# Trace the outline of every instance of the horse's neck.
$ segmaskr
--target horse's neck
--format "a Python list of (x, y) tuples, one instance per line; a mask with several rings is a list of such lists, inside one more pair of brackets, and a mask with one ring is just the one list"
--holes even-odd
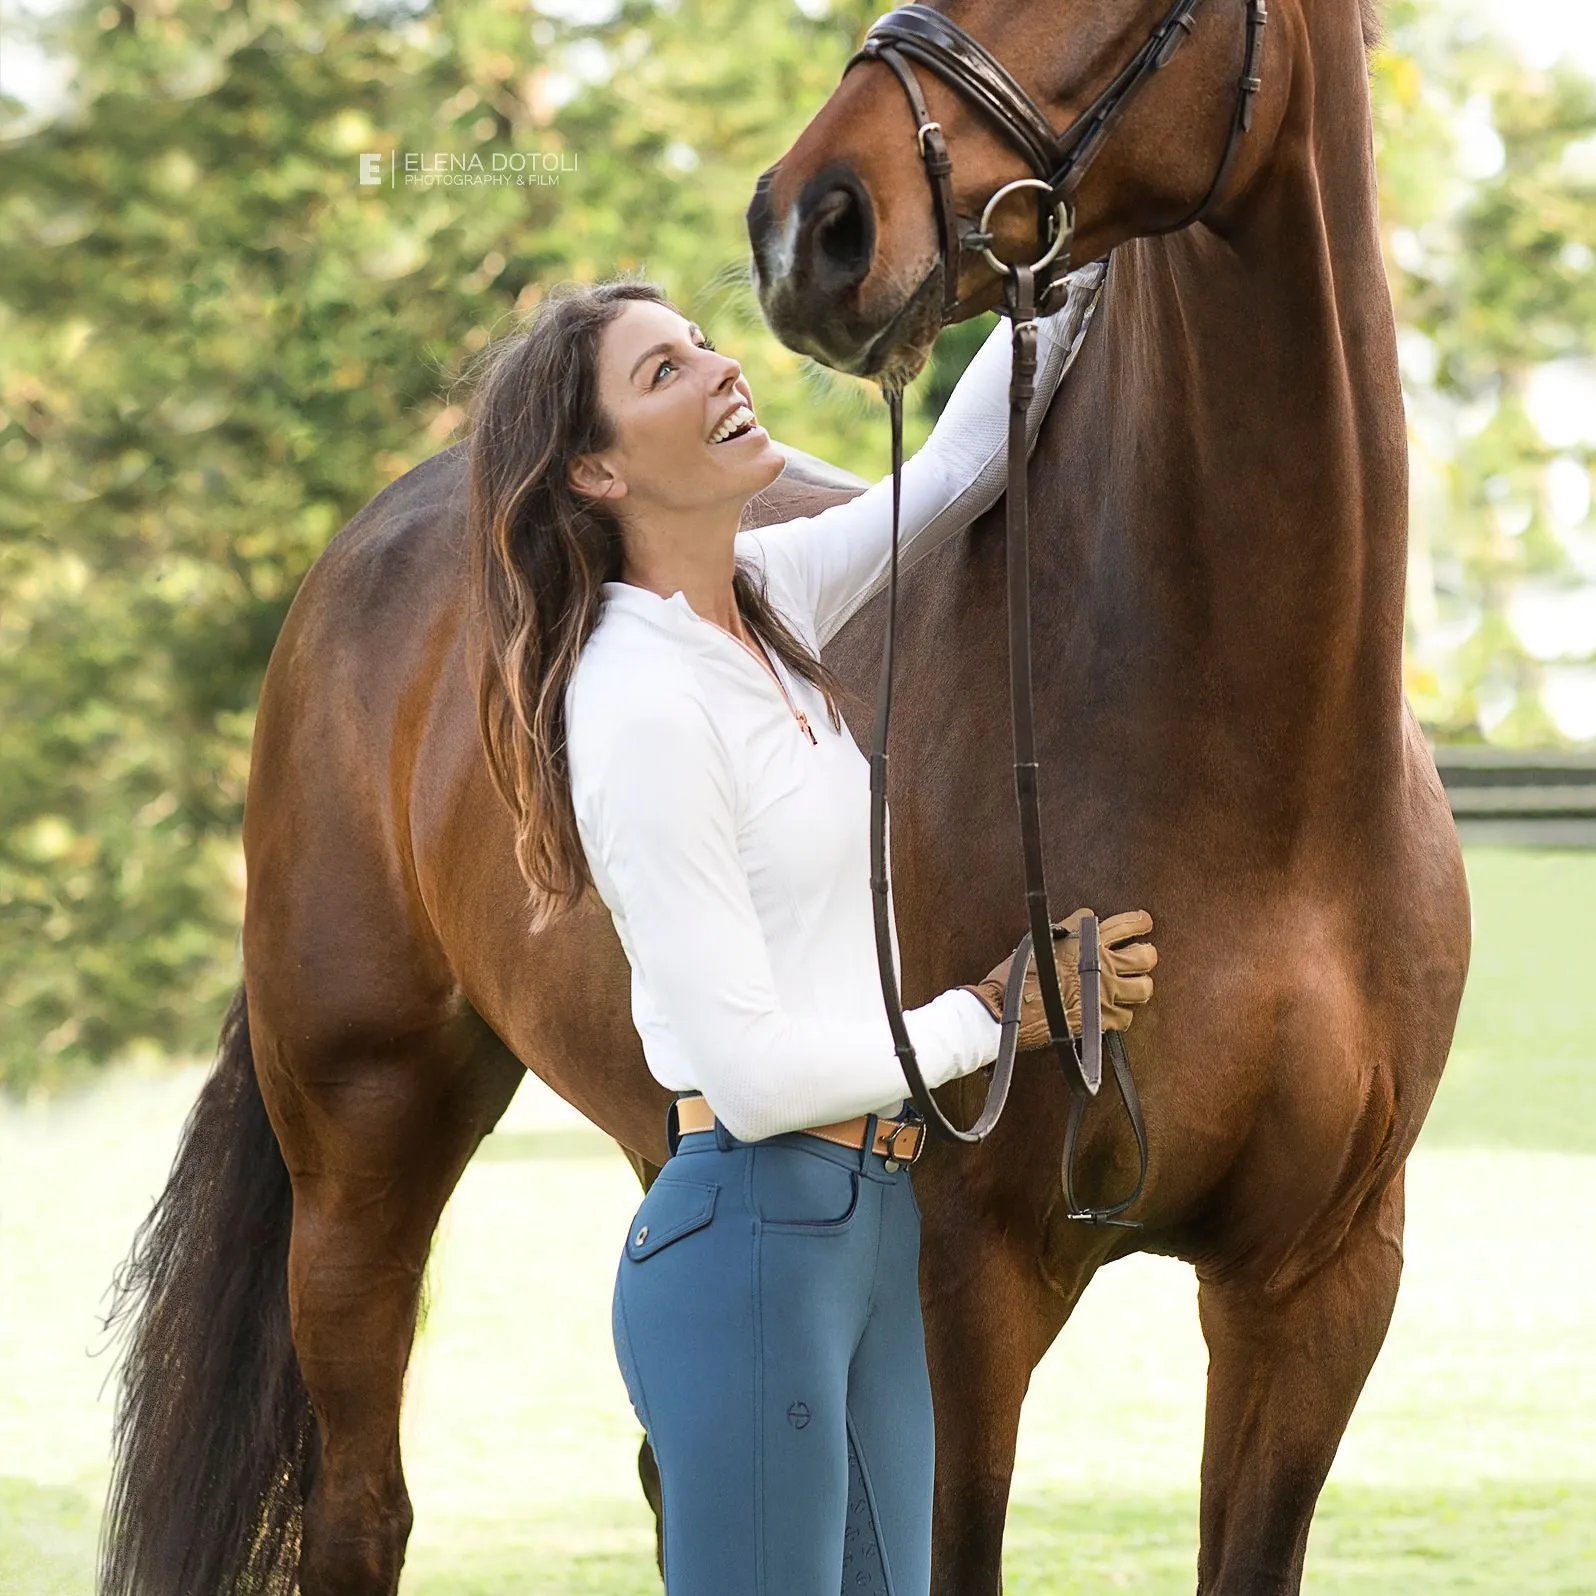
[(1395, 732), (1401, 713), (1400, 671), (1406, 532), (1406, 442), (1391, 307), (1380, 254), (1362, 47), (1336, 72), (1317, 73), (1314, 104), (1293, 104), (1291, 117), (1307, 119), (1300, 137), (1282, 137), (1270, 165), (1224, 218), (1224, 236), (1200, 227), (1165, 239), (1142, 240), (1117, 253), (1102, 316), (1109, 333), (1100, 370), (1112, 444), (1108, 480), (1129, 500), (1119, 521), (1137, 543), (1167, 625), (1225, 677), (1226, 697), (1298, 727), (1309, 717), (1336, 741), (1344, 720)]

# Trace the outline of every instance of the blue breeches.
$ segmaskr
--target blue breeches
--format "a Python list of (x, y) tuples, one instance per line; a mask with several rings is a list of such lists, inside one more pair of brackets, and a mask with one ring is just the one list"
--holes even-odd
[(918, 1286), (920, 1217), (906, 1165), (888, 1172), (884, 1157), (797, 1132), (744, 1143), (718, 1125), (685, 1134), (638, 1208), (619, 1262), (613, 1300), (614, 1347), (631, 1402), (655, 1452), (662, 1484), (666, 1596), (929, 1596), (934, 1431)]

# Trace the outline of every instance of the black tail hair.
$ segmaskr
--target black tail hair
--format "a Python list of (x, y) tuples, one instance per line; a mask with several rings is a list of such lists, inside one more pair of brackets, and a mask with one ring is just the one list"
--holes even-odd
[(99, 1596), (289, 1596), (296, 1590), (304, 1505), (318, 1448), (315, 1420), (291, 1340), (286, 1279), (293, 1200), (289, 1178), (256, 1078), (243, 985), (223, 1018), (216, 1061), (187, 1119), (165, 1189), (136, 1232), (130, 1253), (115, 1275), (105, 1327), (127, 1337), (113, 1426), (113, 1469), (99, 1537)]

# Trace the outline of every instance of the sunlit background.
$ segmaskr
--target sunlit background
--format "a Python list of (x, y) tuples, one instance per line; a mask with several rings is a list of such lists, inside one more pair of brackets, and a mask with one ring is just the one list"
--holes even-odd
[[(108, 1463), (111, 1355), (95, 1325), (104, 1287), (161, 1184), (239, 972), (240, 818), (259, 677), (299, 580), (335, 531), (381, 487), (459, 436), (461, 364), (563, 278), (644, 270), (744, 362), (773, 435), (873, 479), (886, 469), (887, 427), (874, 391), (811, 366), (769, 338), (747, 284), (743, 212), (754, 179), (822, 103), (877, 6), (810, 0), (681, 0), (658, 4), (281, 0), (35, 0), (0, 17), (0, 1594), (87, 1596)], [(1372, 64), (1387, 262), (1398, 317), (1413, 462), (1406, 687), (1440, 760), (1463, 829), (1475, 915), (1475, 961), (1451, 1064), (1410, 1170), (1408, 1266), (1394, 1326), (1326, 1489), (1310, 1549), (1309, 1592), (1572, 1594), (1596, 1588), (1596, 669), (1596, 7), (1585, 0), (1388, 0), (1388, 40)], [(418, 1518), (404, 1590), (438, 1596), (655, 1592), (651, 1524), (634, 1476), (637, 1430), (609, 1349), (608, 1288), (637, 1183), (611, 1143), (532, 1081), (464, 1177), (441, 1228), (405, 1416), (405, 1461)], [(1023, 1421), (1005, 1587), (1026, 1595), (1192, 1589), (1204, 1356), (1187, 1269), (1139, 1258), (1107, 1271), (1037, 1375)], [(566, 167), (557, 186), (474, 192), (361, 185), (362, 154), (492, 151), (550, 152)], [(989, 322), (948, 331), (909, 422), (914, 447)]]

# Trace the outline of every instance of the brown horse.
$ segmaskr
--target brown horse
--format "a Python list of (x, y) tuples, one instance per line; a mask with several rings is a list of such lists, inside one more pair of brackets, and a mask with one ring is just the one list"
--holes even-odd
[[(1448, 1053), (1468, 960), (1469, 912), (1458, 843), (1434, 764), (1401, 693), (1408, 479), (1394, 324), (1379, 242), (1366, 55), (1376, 18), (1355, 0), (1276, 0), (1252, 126), (1203, 226), (1159, 235), (1200, 203), (1222, 156), (1245, 48), (1242, 0), (1208, 0), (1186, 45), (1128, 110), (1079, 190), (1075, 260), (1113, 253), (1106, 295), (1080, 360), (1049, 411), (1031, 468), (1036, 692), (1052, 879), (1071, 902), (1146, 904), (1159, 927), (1159, 994), (1127, 1040), (1151, 1127), (1152, 1167), (1137, 1233), (1091, 1230), (1063, 1219), (1056, 1165), (1067, 1099), (1061, 1081), (1035, 1068), (1019, 1078), (1005, 1120), (978, 1153), (937, 1151), (918, 1182), (926, 1223), (922, 1274), (938, 1428), (936, 1590), (995, 1592), (1019, 1411), (1030, 1373), (1100, 1264), (1139, 1247), (1193, 1263), (1210, 1359), (1198, 1587), (1205, 1593), (1297, 1591), (1316, 1496), (1389, 1323), (1402, 1263), (1403, 1171)], [(894, 790), (900, 913), (924, 985), (948, 983), (1015, 932), (1022, 888), (1010, 786), (1001, 545), (993, 517), (910, 573), (901, 601), (904, 680), (895, 698), (908, 770)], [(935, 335), (941, 307), (939, 237), (904, 89), (882, 64), (860, 63), (762, 182), (749, 216), (765, 316), (788, 342), (855, 372), (911, 365)], [(1167, 0), (1062, 0), (1050, 6), (955, 5), (950, 10), (1065, 128), (1168, 13)], [(1022, 169), (1012, 146), (937, 75), (918, 76), (952, 157), (956, 211), (966, 217)], [(1094, 1105), (1083, 1161), (1102, 1200), (1131, 1184), (1131, 1138), (1107, 1102)], [(876, 614), (840, 635), (830, 656), (850, 683), (868, 683), (880, 650)], [(1026, 261), (1041, 252), (1026, 205), (999, 211), (1002, 259)], [(958, 285), (972, 307), (997, 303), (1000, 281), (973, 255)]]
[[(915, 1175), (924, 1215), (923, 1288), (938, 1430), (935, 1588), (944, 1596), (996, 1593), (1017, 1422), (1028, 1378), (1099, 1264), (1140, 1248), (1192, 1261), (1211, 1355), (1199, 1583), (1205, 1594), (1296, 1591), (1316, 1497), (1388, 1323), (1400, 1274), (1404, 1164), (1445, 1062), (1467, 962), (1468, 910), (1458, 845), (1431, 759), (1401, 697), (1406, 456), (1391, 311), (1378, 249), (1365, 65), (1356, 0), (1277, 0), (1256, 127), (1208, 224), (1164, 239), (1144, 237), (1200, 194), (1223, 136), (1240, 50), (1240, 5), (1210, 0), (1192, 42), (1130, 112), (1081, 193), (1078, 260), (1115, 249), (1105, 302), (1032, 457), (1033, 634), (1049, 879), (1070, 903), (1147, 905), (1159, 925), (1159, 996), (1128, 1036), (1152, 1134), (1152, 1169), (1136, 1232), (1088, 1229), (1065, 1218), (1057, 1177), (1068, 1095), (1047, 1054), (1023, 1055), (1006, 1119), (978, 1150), (931, 1146)], [(601, 904), (536, 940), (525, 936), (509, 827), (476, 741), (458, 446), (389, 486), (333, 541), (297, 595), (263, 686), (247, 803), (244, 982), (167, 1187), (136, 1242), (115, 1311), (131, 1322), (101, 1580), (104, 1596), (393, 1595), (411, 1520), (397, 1441), (401, 1389), (433, 1226), (462, 1170), (529, 1067), (628, 1149), (645, 1180), (664, 1158), (664, 1106), (629, 1020), (627, 966)], [(903, 595), (891, 806), (905, 1002), (913, 1004), (992, 965), (1024, 929), (1008, 746), (1000, 507), (913, 571)], [(902, 92), (879, 66), (856, 68), (787, 155), (750, 216), (768, 314), (786, 337), (844, 366), (921, 350), (935, 325), (936, 238)], [(1146, 31), (1164, 0), (959, 7), (959, 18), (1067, 121)], [(954, 153), (962, 214), (1015, 172), (1013, 156), (935, 81), (926, 84)], [(1088, 1112), (1079, 1170), (1083, 1196), (1108, 1199), (1135, 1173), (1129, 1132), (1105, 1102)], [(873, 690), (882, 606), (871, 603), (827, 650), (864, 703)], [(793, 468), (749, 523), (807, 511), (853, 488)], [(980, 1080), (944, 1094), (967, 1112)]]

